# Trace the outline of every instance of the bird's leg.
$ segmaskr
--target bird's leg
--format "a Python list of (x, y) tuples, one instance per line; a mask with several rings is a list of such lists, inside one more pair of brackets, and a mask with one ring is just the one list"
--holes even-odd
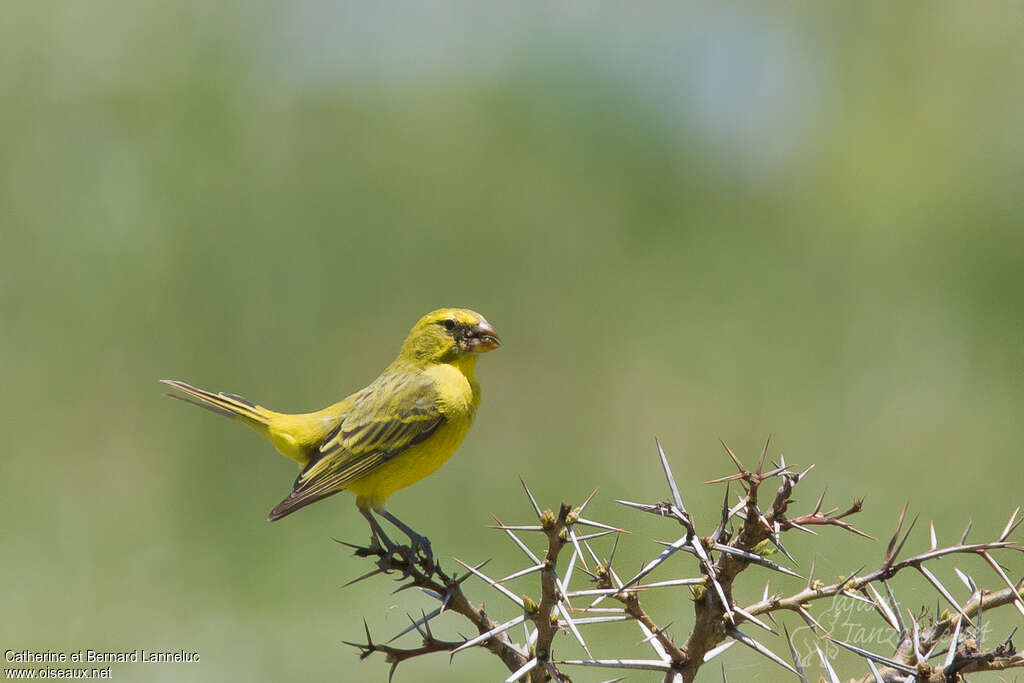
[(390, 555), (398, 552), (399, 546), (389, 538), (369, 509), (364, 509), (360, 508), (360, 512), (367, 520), (370, 526), (374, 541), (376, 542)]
[(411, 546), (414, 554), (421, 551), (428, 567), (432, 569), (435, 565), (430, 542), (428, 538), (416, 532), (403, 522), (387, 511), (382, 509), (376, 512), (381, 516), (386, 519), (408, 536), (411, 542)]

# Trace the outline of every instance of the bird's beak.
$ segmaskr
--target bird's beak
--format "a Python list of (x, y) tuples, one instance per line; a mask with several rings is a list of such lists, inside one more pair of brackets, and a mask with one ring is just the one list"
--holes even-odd
[(500, 337), (495, 328), (486, 321), (482, 321), (473, 327), (469, 338), (470, 346), (470, 350), (477, 353), (484, 353), (495, 349), (500, 346)]

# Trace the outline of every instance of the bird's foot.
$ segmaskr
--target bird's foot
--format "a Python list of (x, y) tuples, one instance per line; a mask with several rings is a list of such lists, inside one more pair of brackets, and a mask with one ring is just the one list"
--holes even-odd
[(382, 560), (393, 556), (397, 556), (408, 561), (408, 548), (398, 544), (391, 540), (377, 521), (369, 512), (363, 512), (370, 525), (371, 530), (370, 551), (381, 556)]
[(385, 510), (379, 510), (378, 514), (393, 524), (409, 538), (411, 544), (407, 547), (411, 552), (411, 557), (406, 558), (423, 568), (430, 576), (437, 570), (430, 542), (428, 538), (416, 532), (395, 516)]
[(413, 556), (429, 574), (433, 574), (436, 568), (433, 554), (431, 544), (428, 538), (422, 535), (415, 533), (409, 534), (410, 543), (410, 547)]
[(375, 534), (372, 534), (368, 548), (371, 554), (385, 556), (393, 554), (398, 546), (385, 537), (383, 541), (380, 537)]
[(401, 570), (403, 578), (410, 576), (414, 567), (420, 564), (415, 550), (408, 545), (395, 543), (385, 536), (381, 539), (375, 536), (371, 538), (370, 551), (367, 555), (372, 554), (378, 557), (377, 566), (386, 573), (396, 570)]

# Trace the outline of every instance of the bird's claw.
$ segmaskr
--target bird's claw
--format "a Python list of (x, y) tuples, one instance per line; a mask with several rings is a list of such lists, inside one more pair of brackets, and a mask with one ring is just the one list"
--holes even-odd
[(410, 535), (410, 546), (414, 557), (422, 556), (422, 565), (429, 573), (433, 573), (436, 567), (430, 541), (427, 537), (416, 534)]
[(424, 569), (428, 574), (433, 574), (436, 569), (436, 565), (429, 539), (423, 536), (415, 535), (410, 537), (410, 543), (406, 545), (396, 543), (387, 537), (380, 538), (376, 535), (372, 535), (366, 555), (372, 554), (379, 555), (383, 563), (391, 565), (387, 558), (396, 558), (405, 562), (408, 568), (418, 565)]
[(390, 553), (390, 551), (381, 541), (376, 534), (372, 534), (367, 548), (368, 554), (381, 554)]

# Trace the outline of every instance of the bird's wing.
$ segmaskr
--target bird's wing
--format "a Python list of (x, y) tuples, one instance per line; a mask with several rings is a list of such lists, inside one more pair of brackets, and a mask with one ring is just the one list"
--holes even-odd
[(342, 490), (346, 484), (368, 474), (406, 449), (427, 439), (444, 421), (443, 406), (435, 383), (428, 375), (398, 372), (386, 374), (355, 396), (352, 407), (347, 411), (336, 429), (329, 434), (309, 463), (296, 479), (292, 493), (271, 512), (270, 520), (277, 519), (299, 508)]

